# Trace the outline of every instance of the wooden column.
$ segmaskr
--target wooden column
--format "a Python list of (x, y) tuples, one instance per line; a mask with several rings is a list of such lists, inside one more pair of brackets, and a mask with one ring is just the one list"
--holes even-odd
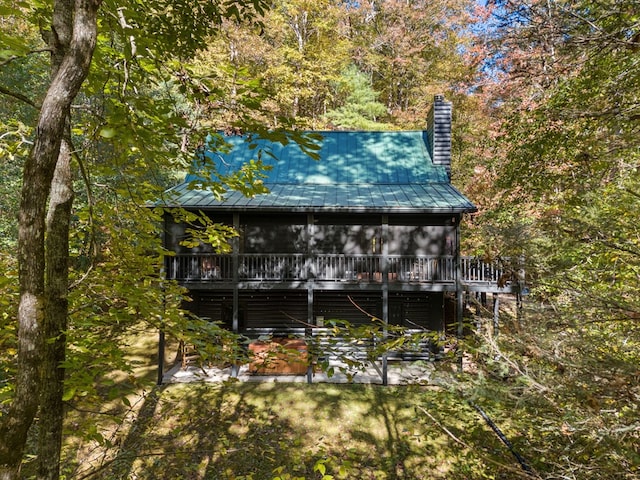
[(517, 324), (520, 325), (522, 320), (523, 308), (523, 291), (526, 287), (525, 282), (526, 278), (525, 265), (525, 256), (520, 256), (518, 260), (517, 280), (516, 291), (516, 300)]
[[(455, 254), (454, 259), (455, 267), (456, 305), (457, 335), (460, 340), (463, 336), (464, 330), (463, 316), (464, 306), (464, 291), (462, 279), (462, 274), (460, 248), (460, 232), (459, 217), (454, 217), (454, 221), (456, 226), (455, 233)], [(463, 352), (458, 349), (458, 369), (461, 373), (463, 369)]]
[(157, 385), (163, 385), (164, 367), (165, 345), (165, 331), (161, 328), (159, 332), (158, 353), (158, 364), (157, 381)]
[[(239, 333), (239, 288), (238, 284), (239, 280), (239, 262), (240, 238), (237, 236), (232, 239), (232, 272), (233, 294), (232, 329), (234, 333)], [(233, 213), (233, 226), (237, 233), (240, 229), (240, 219), (238, 213)], [(237, 377), (238, 375), (239, 366), (235, 362), (232, 366), (232, 377)]]
[(455, 268), (456, 299), (457, 301), (456, 316), (458, 327), (457, 332), (459, 337), (462, 337), (463, 333), (463, 328), (464, 294), (465, 296), (463, 285), (460, 249), (460, 227), (458, 222), (454, 219), (456, 221), (455, 240), (455, 258), (454, 256)]
[[(307, 248), (305, 265), (307, 269), (313, 255), (314, 249), (315, 220), (313, 214), (309, 213), (307, 216), (307, 227), (306, 231), (307, 239)], [(314, 282), (312, 276), (308, 276), (307, 281), (307, 325), (315, 325), (314, 310)], [(313, 363), (310, 361), (307, 371), (307, 383), (312, 383), (313, 379)], [(314, 334), (310, 327), (305, 329), (305, 336), (310, 337)], [(310, 356), (308, 356), (309, 360), (312, 360)]]
[(497, 293), (493, 293), (493, 333), (494, 337), (497, 337), (499, 333), (499, 294)]
[[(160, 324), (158, 343), (158, 360), (157, 385), (162, 385), (163, 381), (164, 371), (165, 345), (165, 333), (162, 325), (163, 325), (164, 318), (162, 318)], [(167, 222), (168, 215), (165, 213), (163, 220), (162, 243), (166, 250), (167, 247), (167, 238), (168, 220)], [(164, 258), (164, 264), (160, 273), (160, 277), (163, 281), (167, 271), (166, 266), (168, 262), (167, 256)], [(164, 317), (165, 303), (165, 297), (163, 284), (161, 287), (163, 294), (163, 315)]]
[[(388, 250), (388, 215), (382, 215), (382, 230), (381, 234), (382, 252), (381, 263), (382, 285), (382, 319), (384, 324), (383, 335), (383, 340), (386, 341), (388, 334), (387, 326), (389, 322), (389, 273)], [(385, 387), (388, 383), (388, 370), (387, 353), (385, 352), (382, 357), (382, 382)]]
[[(307, 284), (307, 299), (308, 309), (307, 316), (309, 325), (315, 324), (313, 316), (314, 292), (313, 286), (313, 282), (309, 281)], [(310, 384), (313, 382), (313, 360), (310, 354), (309, 349), (309, 344), (307, 344), (307, 356), (309, 363), (307, 370), (307, 383)], [(311, 338), (313, 334), (312, 328), (305, 328), (305, 335), (307, 338)]]

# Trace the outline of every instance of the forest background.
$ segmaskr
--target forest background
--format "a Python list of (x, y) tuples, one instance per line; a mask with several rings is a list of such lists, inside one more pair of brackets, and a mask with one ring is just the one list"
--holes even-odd
[[(464, 253), (489, 257), (524, 255), (535, 321), (514, 322), (500, 339), (476, 338), (468, 343), (481, 373), (463, 388), (468, 396), (501, 396), (500, 409), (527, 412), (531, 438), (537, 439), (538, 474), (544, 478), (637, 478), (640, 461), (638, 409), (640, 286), (639, 176), (640, 74), (640, 11), (633, 0), (495, 1), (485, 5), (464, 0), (306, 1), (88, 1), (22, 2), (3, 0), (0, 39), (0, 147), (2, 167), (0, 174), (0, 345), (0, 478), (16, 478), (23, 459), (42, 478), (58, 478), (75, 445), (62, 445), (65, 411), (105, 402), (105, 395), (128, 402), (126, 394), (142, 387), (124, 347), (136, 333), (164, 328), (172, 338), (186, 339), (190, 332), (217, 337), (223, 331), (204, 331), (180, 309), (182, 290), (158, 278), (163, 257), (156, 226), (162, 212), (145, 207), (185, 172), (195, 149), (214, 131), (253, 131), (280, 141), (306, 141), (297, 132), (307, 129), (422, 129), (433, 94), (443, 94), (454, 103), (453, 181), (480, 209), (464, 223)], [(215, 178), (209, 188), (259, 192), (260, 160), (233, 176)], [(207, 240), (224, 249), (226, 231), (205, 224)], [(85, 429), (86, 440), (100, 442), (100, 431)], [(114, 371), (127, 372), (126, 381), (114, 381)], [(201, 218), (184, 219), (200, 226)]]

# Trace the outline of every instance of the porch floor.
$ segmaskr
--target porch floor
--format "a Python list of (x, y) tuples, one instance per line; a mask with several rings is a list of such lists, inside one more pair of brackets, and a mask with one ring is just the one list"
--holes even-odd
[[(204, 367), (189, 365), (185, 368), (179, 363), (165, 373), (163, 380), (163, 384), (197, 382), (223, 382), (232, 378), (232, 367)], [(330, 362), (330, 366), (334, 368), (334, 373), (331, 377), (324, 372), (313, 372), (311, 379), (311, 383), (348, 383), (371, 384), (383, 384), (381, 361), (375, 365), (368, 365), (362, 370), (352, 370), (351, 378), (339, 368), (347, 368), (346, 364), (336, 361)], [(415, 362), (389, 361), (387, 368), (387, 385), (429, 384), (431, 376), (435, 368), (433, 364), (426, 362)], [(238, 368), (237, 380), (241, 382), (270, 382), (293, 383), (308, 383), (308, 375), (260, 375), (249, 373), (248, 365), (243, 365)]]

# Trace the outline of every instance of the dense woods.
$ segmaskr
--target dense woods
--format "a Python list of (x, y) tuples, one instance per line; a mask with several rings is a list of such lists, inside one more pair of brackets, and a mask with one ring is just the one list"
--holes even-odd
[[(232, 2), (156, 0), (144, 3), (86, 0), (25, 3), (0, 0), (0, 162), (0, 478), (81, 478), (75, 464), (89, 448), (116, 449), (94, 419), (108, 416), (114, 426), (131, 413), (131, 395), (152, 388), (129, 351), (139, 334), (163, 328), (171, 339), (197, 341), (205, 355), (224, 356), (214, 340), (228, 333), (213, 325), (203, 326), (180, 309), (184, 291), (160, 277), (163, 255), (157, 226), (163, 212), (147, 206), (184, 174), (198, 146), (214, 131), (252, 131), (279, 141), (305, 141), (295, 132), (307, 129), (423, 129), (432, 95), (441, 93), (454, 103), (453, 181), (480, 209), (464, 224), (464, 253), (483, 257), (524, 256), (529, 290), (523, 315), (508, 316), (499, 338), (477, 332), (463, 341), (475, 370), (460, 378), (452, 375), (446, 386), (462, 399), (488, 399), (497, 415), (515, 411), (523, 422), (514, 426), (534, 468), (531, 478), (635, 478), (639, 477), (640, 277), (640, 10), (633, 0), (494, 1), (483, 4), (465, 0), (371, 0), (359, 2), (324, 0), (243, 0)], [(262, 164), (257, 161), (237, 176), (216, 178), (209, 187), (221, 192), (228, 188), (255, 194)], [(514, 478), (480, 456), (469, 470), (447, 478)], [(232, 232), (205, 224), (207, 241), (222, 249)], [(202, 227), (199, 217), (173, 212), (181, 219)], [(108, 464), (99, 472), (83, 471), (82, 479), (108, 471)], [(378, 478), (403, 478), (391, 469)], [(451, 418), (464, 413), (448, 402)]]

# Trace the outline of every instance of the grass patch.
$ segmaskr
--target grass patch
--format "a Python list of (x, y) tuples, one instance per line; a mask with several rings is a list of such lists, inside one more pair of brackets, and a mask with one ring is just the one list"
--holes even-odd
[[(320, 461), (334, 478), (375, 479), (513, 478), (517, 467), (499, 442), (473, 410), (453, 394), (434, 387), (386, 387), (366, 385), (296, 384), (270, 383), (228, 383), (224, 384), (180, 384), (167, 386), (148, 395), (125, 431), (114, 441), (109, 454), (93, 465), (98, 471), (92, 478), (110, 479), (125, 478), (150, 479), (271, 479), (280, 475), (284, 478), (323, 478), (316, 467)], [(434, 418), (425, 416), (424, 409)], [(78, 469), (74, 476), (82, 476)]]

